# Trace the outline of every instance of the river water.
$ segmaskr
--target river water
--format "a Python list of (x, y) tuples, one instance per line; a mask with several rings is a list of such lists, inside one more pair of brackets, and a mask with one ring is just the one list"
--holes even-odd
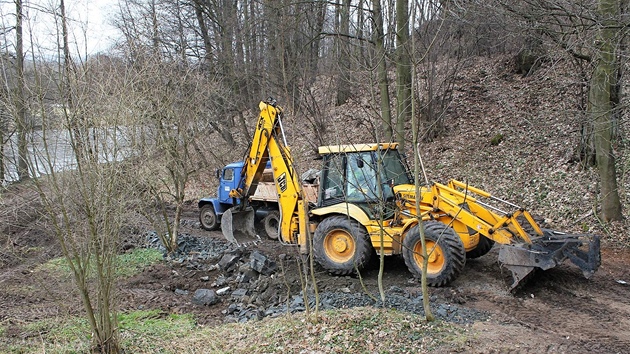
[[(30, 170), (31, 177), (36, 177), (50, 173), (51, 170), (57, 172), (76, 168), (76, 159), (71, 144), (71, 136), (67, 130), (36, 130), (28, 135), (28, 145)], [(100, 142), (96, 146), (100, 162), (106, 162), (119, 161), (133, 154), (133, 147), (132, 131), (125, 127), (116, 127), (114, 128), (96, 128), (90, 130), (91, 140)], [(17, 138), (15, 134), (4, 146), (5, 162), (5, 184), (18, 180), (17, 167), (18, 155)]]

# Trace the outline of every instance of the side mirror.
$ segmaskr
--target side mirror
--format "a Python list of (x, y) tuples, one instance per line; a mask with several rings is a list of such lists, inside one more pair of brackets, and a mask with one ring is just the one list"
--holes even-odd
[(221, 171), (222, 171), (221, 169), (217, 169), (216, 171), (216, 175), (217, 179), (220, 179), (221, 177)]

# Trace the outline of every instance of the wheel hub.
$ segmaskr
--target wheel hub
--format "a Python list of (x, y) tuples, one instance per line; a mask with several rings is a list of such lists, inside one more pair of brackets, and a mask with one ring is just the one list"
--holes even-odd
[(431, 263), (436, 262), (436, 261), (438, 257), (438, 253), (436, 252), (430, 252), (432, 250), (427, 250), (431, 253), (429, 254), (428, 258), (428, 262)]
[[(428, 254), (427, 267), (427, 274), (434, 274), (438, 273), (442, 270), (444, 266), (446, 261), (444, 257), (443, 252), (439, 245), (435, 242), (431, 240), (426, 240), (426, 249)], [(421, 243), (418, 241), (414, 248), (414, 258), (419, 267), (422, 268), (423, 261), (422, 256), (422, 250)]]
[(338, 253), (342, 253), (346, 251), (348, 249), (348, 245), (347, 241), (344, 238), (338, 237), (333, 241), (333, 247), (334, 251)]
[(324, 245), (326, 253), (330, 259), (338, 263), (343, 263), (351, 260), (354, 254), (356, 247), (351, 235), (346, 232), (342, 230), (335, 230), (329, 234), (326, 238)]

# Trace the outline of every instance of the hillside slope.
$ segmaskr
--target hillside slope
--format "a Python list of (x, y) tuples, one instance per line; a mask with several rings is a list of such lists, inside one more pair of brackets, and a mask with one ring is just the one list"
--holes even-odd
[[(572, 72), (569, 64), (561, 60), (546, 63), (538, 70), (526, 78), (515, 72), (512, 60), (507, 56), (495, 58), (479, 57), (469, 61), (458, 75), (454, 88), (453, 99), (446, 113), (446, 133), (432, 141), (421, 143), (421, 154), (429, 180), (443, 182), (453, 178), (469, 182), (473, 186), (486, 190), (499, 197), (523, 206), (545, 221), (551, 228), (573, 232), (601, 233), (607, 246), (630, 246), (630, 237), (622, 232), (629, 226), (626, 221), (604, 225), (597, 219), (599, 178), (595, 167), (584, 167), (576, 158), (584, 112), (579, 109), (581, 94), (584, 86), (577, 73)], [(323, 135), (322, 144), (337, 144), (370, 142), (375, 140), (375, 126), (379, 125), (378, 116), (373, 105), (375, 98), (367, 94), (358, 94), (347, 104), (339, 107), (329, 106), (320, 119), (327, 121), (323, 132), (314, 132), (316, 128), (311, 117), (286, 115), (287, 136), (297, 161), (302, 161), (302, 170), (314, 166), (316, 135)], [(629, 165), (629, 155), (623, 144), (625, 137), (625, 122), (620, 122), (619, 129), (621, 138), (616, 145), (618, 180), (623, 205), (629, 201), (626, 170)], [(323, 102), (332, 102), (331, 92), (321, 87), (314, 89)], [(412, 163), (412, 152), (407, 144), (406, 154)]]

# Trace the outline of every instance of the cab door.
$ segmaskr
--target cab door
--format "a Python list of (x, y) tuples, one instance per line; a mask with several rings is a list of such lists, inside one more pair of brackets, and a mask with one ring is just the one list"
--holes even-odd
[(219, 200), (221, 203), (232, 204), (233, 202), (232, 198), (229, 197), (229, 193), (232, 189), (236, 189), (239, 181), (240, 173), (242, 168), (231, 166), (226, 166), (220, 173), (220, 179), (218, 195)]

